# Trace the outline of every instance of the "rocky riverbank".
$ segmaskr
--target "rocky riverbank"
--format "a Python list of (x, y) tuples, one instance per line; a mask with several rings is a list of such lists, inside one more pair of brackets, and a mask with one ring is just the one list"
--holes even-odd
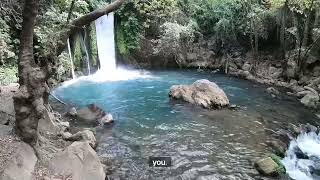
[(27, 180), (36, 179), (42, 180), (57, 179), (89, 179), (104, 180), (105, 176), (104, 165), (102, 165), (94, 149), (97, 143), (93, 132), (85, 129), (73, 134), (69, 132), (70, 127), (69, 123), (58, 113), (48, 110), (48, 115), (46, 119), (39, 121), (38, 130), (39, 128), (39, 140), (37, 145), (33, 147), (21, 141), (14, 133), (14, 124), (15, 116), (12, 96), (13, 97), (19, 86), (18, 84), (11, 84), (8, 86), (1, 86), (0, 101), (5, 103), (1, 103), (0, 110), (1, 114), (0, 135), (0, 176), (2, 180), (23, 179)]
[[(288, 52), (287, 60), (279, 60), (276, 55), (269, 52), (261, 52), (260, 55), (254, 55), (250, 52), (246, 52), (240, 49), (236, 49), (223, 56), (216, 54), (214, 50), (210, 50), (211, 45), (210, 41), (201, 42), (203, 43), (195, 48), (190, 52), (182, 52), (186, 54), (181, 54), (182, 60), (181, 59), (178, 65), (174, 59), (170, 59), (163, 57), (155, 56), (152, 52), (152, 48), (146, 48), (153, 45), (146, 38), (142, 44), (145, 47), (128, 57), (121, 57), (123, 63), (138, 67), (154, 69), (159, 68), (176, 68), (197, 69), (198, 71), (202, 71), (223, 72), (229, 75), (248, 80), (258, 83), (267, 85), (276, 89), (280, 88), (288, 95), (297, 97), (303, 105), (315, 111), (319, 111), (320, 107), (319, 95), (320, 89), (320, 68), (319, 64), (320, 60), (316, 57), (311, 55), (307, 58), (307, 72), (298, 72), (298, 66), (294, 59), (294, 52)], [(288, 57), (290, 53), (292, 57)]]

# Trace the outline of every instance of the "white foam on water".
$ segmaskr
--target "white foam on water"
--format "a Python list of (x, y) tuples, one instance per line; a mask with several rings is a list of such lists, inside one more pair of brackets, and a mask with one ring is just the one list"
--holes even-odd
[[(310, 159), (298, 159), (295, 153), (295, 149), (298, 147), (303, 153), (309, 157), (315, 157), (320, 159), (320, 137), (319, 133), (318, 136), (315, 132), (311, 132), (309, 133), (304, 133), (299, 135), (296, 139), (291, 141), (288, 149), (286, 153), (286, 157), (282, 160), (282, 162), (286, 169), (286, 173), (293, 179), (300, 180), (314, 180), (316, 176), (312, 176), (311, 172), (310, 171), (310, 167), (320, 166), (318, 165)], [(316, 167), (317, 169), (320, 168), (320, 167)]]

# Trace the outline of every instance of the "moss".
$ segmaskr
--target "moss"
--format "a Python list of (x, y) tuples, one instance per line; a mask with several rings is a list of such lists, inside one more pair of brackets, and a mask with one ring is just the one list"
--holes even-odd
[(95, 66), (97, 66), (98, 52), (97, 42), (96, 39), (97, 39), (96, 34), (95, 24), (93, 23), (91, 23), (91, 29), (90, 33), (91, 39), (90, 46), (91, 44), (92, 61), (92, 65)]
[(75, 69), (80, 70), (81, 70), (82, 66), (82, 60), (84, 56), (81, 44), (80, 35), (76, 35), (74, 41), (74, 53), (73, 51), (74, 61)]
[(279, 175), (287, 173), (286, 172), (286, 170), (284, 166), (281, 161), (281, 157), (278, 156), (274, 154), (271, 154), (270, 156), (274, 162), (276, 162), (278, 165), (278, 169), (277, 167), (276, 171)]

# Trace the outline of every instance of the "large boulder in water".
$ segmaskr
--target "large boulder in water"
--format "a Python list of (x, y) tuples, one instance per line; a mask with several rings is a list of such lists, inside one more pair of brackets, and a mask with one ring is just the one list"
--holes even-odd
[(198, 80), (192, 84), (190, 85), (173, 85), (170, 89), (169, 96), (172, 98), (177, 99), (181, 99), (188, 102), (196, 105), (200, 105), (208, 109), (214, 109), (224, 107), (229, 105), (229, 100), (228, 98), (222, 89), (217, 85), (215, 83), (205, 79), (201, 79), (203, 80)]
[(103, 165), (101, 164), (99, 159), (96, 153), (92, 148), (87, 142), (74, 142), (63, 151), (57, 153), (55, 157), (49, 162), (49, 170), (56, 174), (60, 174), (65, 176), (72, 175), (72, 179), (79, 180), (105, 180), (105, 174), (103, 169)]

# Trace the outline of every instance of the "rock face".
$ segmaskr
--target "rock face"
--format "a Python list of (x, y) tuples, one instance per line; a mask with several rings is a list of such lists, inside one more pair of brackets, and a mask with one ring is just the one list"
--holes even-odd
[(112, 123), (114, 120), (111, 114), (106, 113), (106, 112), (99, 107), (94, 104), (91, 104), (86, 107), (79, 110), (75, 113), (76, 117), (77, 117), (82, 120), (89, 123), (97, 123), (103, 125), (103, 124)]
[(87, 142), (74, 142), (69, 146), (62, 152), (57, 153), (55, 157), (49, 162), (49, 170), (55, 173), (63, 175), (71, 175), (72, 179), (79, 180), (105, 180), (105, 174), (103, 170), (103, 165), (101, 164), (97, 155)]
[(192, 84), (190, 85), (175, 85), (170, 88), (169, 96), (174, 99), (181, 99), (190, 103), (201, 106), (208, 109), (215, 109), (227, 106), (229, 105), (229, 101), (228, 98), (222, 89), (218, 87), (218, 85), (205, 79), (201, 79), (203, 80), (198, 80)]
[(277, 168), (280, 166), (270, 157), (266, 157), (268, 158), (264, 158), (259, 160), (255, 163), (255, 166), (260, 173), (267, 176), (272, 176), (277, 175)]
[(25, 143), (21, 142), (20, 141), (17, 145), (16, 151), (14, 153), (7, 164), (0, 177), (1, 180), (31, 180), (32, 178), (32, 174), (34, 170), (35, 165), (37, 161), (37, 157), (36, 157), (32, 147)]

